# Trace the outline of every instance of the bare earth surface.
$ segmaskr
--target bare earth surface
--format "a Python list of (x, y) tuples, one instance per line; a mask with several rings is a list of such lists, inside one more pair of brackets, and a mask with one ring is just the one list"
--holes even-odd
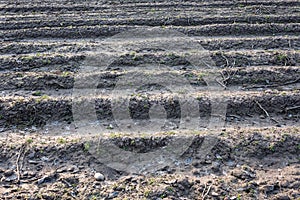
[[(295, 0), (273, 0), (257, 1), (253, 0), (217, 1), (208, 0), (200, 1), (168, 1), (164, 0), (152, 1), (139, 0), (111, 1), (48, 0), (38, 1), (8, 1), (0, 0), (0, 199), (223, 199), (233, 200), (250, 199), (274, 199), (279, 200), (300, 199), (300, 30), (300, 2)], [(160, 114), (168, 119), (161, 130), (151, 135), (133, 129), (128, 121), (120, 122), (132, 132), (123, 132), (115, 118), (115, 106), (122, 105), (126, 93), (123, 86), (134, 86), (139, 81), (144, 81), (156, 76), (158, 82), (172, 84), (171, 90), (156, 83), (141, 85), (130, 98), (128, 112), (136, 124), (149, 125), (151, 116), (160, 116), (151, 108), (159, 103), (165, 112)], [(200, 113), (199, 127), (195, 129), (189, 126), (191, 118), (181, 123), (183, 104), (177, 100), (186, 95), (194, 98)], [(204, 55), (208, 55), (215, 68), (215, 83), (219, 88), (214, 96), (210, 96), (211, 92), (208, 71), (205, 67), (195, 68), (194, 63), (186, 59), (184, 55)], [(102, 50), (102, 57), (117, 56), (105, 69), (86, 72), (86, 61), (91, 52)], [(133, 29), (175, 31), (181, 34), (168, 37), (152, 34), (150, 39), (137, 34), (116, 42), (116, 35)], [(93, 117), (105, 131), (85, 129), (85, 135), (75, 122), (90, 117), (90, 109), (73, 108), (82, 102), (93, 105)], [(220, 96), (227, 104), (223, 116), (214, 116), (214, 105), (218, 108)], [(224, 120), (224, 126), (215, 129), (207, 126), (212, 119)], [(181, 49), (179, 40), (183, 34), (194, 42)], [(173, 71), (147, 70), (150, 63), (156, 66), (166, 66)], [(74, 97), (74, 88), (86, 90), (97, 89), (97, 93), (79, 93)], [(170, 44), (175, 52), (169, 52), (152, 44)], [(167, 152), (169, 145), (173, 145), (172, 154), (160, 155)], [(104, 176), (103, 180), (96, 180), (95, 173), (100, 173)], [(186, 92), (184, 78), (192, 89)], [(180, 143), (186, 141), (190, 142), (186, 148)], [(131, 45), (133, 41), (138, 44), (138, 49)], [(103, 58), (97, 62), (107, 63)], [(131, 69), (137, 69), (136, 74)], [(157, 122), (163, 121), (158, 117)]]

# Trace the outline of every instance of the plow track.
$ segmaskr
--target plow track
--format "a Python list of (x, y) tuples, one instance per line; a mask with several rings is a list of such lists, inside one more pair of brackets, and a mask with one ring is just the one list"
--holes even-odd
[[(208, 52), (217, 69), (220, 94), (228, 103), (225, 119), (225, 127), (243, 129), (257, 129), (269, 127), (262, 132), (263, 137), (268, 134), (268, 129), (282, 128), (291, 132), (296, 132), (292, 127), (299, 127), (300, 121), (300, 2), (295, 0), (237, 1), (166, 1), (126, 0), (121, 3), (116, 1), (71, 1), (63, 0), (23, 1), (19, 0), (13, 2), (0, 0), (0, 133), (44, 130), (44, 127), (63, 126), (73, 124), (72, 102), (77, 101), (95, 102), (96, 117), (109, 129), (117, 127), (113, 115), (112, 102), (122, 102), (123, 91), (118, 92), (120, 96), (109, 96), (116, 86), (120, 77), (133, 74), (129, 70), (143, 63), (154, 63), (170, 67), (175, 75), (186, 78), (195, 90), (189, 95), (196, 99), (199, 108), (201, 119), (200, 125), (204, 130), (209, 121), (214, 100), (209, 98), (205, 79), (206, 73), (205, 69), (198, 70), (191, 67), (191, 63), (178, 55), (167, 53), (158, 49), (132, 52), (122, 55), (105, 69), (94, 74), (83, 75), (86, 80), (97, 79), (96, 89), (100, 92), (91, 97), (86, 95), (79, 99), (72, 99), (73, 89), (88, 52), (102, 48), (102, 42), (119, 33), (136, 28), (160, 27), (161, 29), (177, 31), (186, 35)], [(222, 183), (208, 182), (204, 186), (202, 180), (200, 186), (182, 185), (191, 192), (186, 194), (181, 188), (172, 191), (160, 192), (151, 187), (143, 188), (143, 192), (135, 191), (136, 196), (132, 193), (126, 195), (125, 189), (118, 189), (119, 198), (126, 197), (138, 199), (146, 198), (153, 199), (166, 195), (173, 199), (184, 197), (188, 199), (300, 199), (299, 186), (299, 178), (294, 174), (299, 172), (299, 135), (295, 133), (293, 137), (296, 144), (295, 151), (282, 152), (293, 160), (291, 165), (281, 167), (292, 173), (287, 175), (290, 186), (280, 188), (267, 180), (265, 185), (247, 185), (248, 189), (242, 190), (237, 188), (231, 190), (213, 188), (204, 196), (207, 184), (215, 184), (219, 188)], [(169, 92), (160, 88), (150, 94), (145, 93), (131, 97), (129, 109), (131, 117), (137, 120), (148, 120), (150, 107), (158, 102), (165, 108), (167, 117), (172, 120), (175, 127), (179, 128), (180, 106), (174, 96), (182, 96), (179, 84), (177, 92)], [(24, 194), (14, 189), (2, 178), (3, 182), (1, 192), (4, 198), (14, 198), (12, 192), (4, 193), (4, 188), (13, 191), (22, 198)], [(83, 191), (78, 191), (75, 196), (88, 199), (96, 195), (94, 189), (88, 188), (86, 197)], [(111, 187), (106, 185), (99, 197), (111, 199)], [(4, 167), (13, 160), (3, 154), (0, 161), (0, 166)], [(11, 149), (3, 142), (2, 150), (6, 149), (12, 154), (18, 152), (22, 147)], [(227, 153), (239, 160), (238, 152), (232, 152), (235, 147), (230, 147)], [(30, 196), (34, 199), (52, 198), (50, 192), (48, 196)], [(114, 180), (122, 174), (118, 172), (110, 171)], [(139, 71), (144, 76), (155, 76), (147, 72)], [(258, 167), (260, 162), (257, 166), (257, 176), (264, 171)], [(247, 152), (251, 147), (247, 144), (242, 152)], [(120, 185), (127, 181), (122, 179), (115, 182)], [(122, 41), (121, 45), (126, 46), (131, 41)], [(273, 185), (273, 190), (266, 191), (269, 184)], [(229, 141), (235, 141), (239, 136), (234, 135)], [(80, 149), (79, 145), (74, 143), (74, 148)], [(68, 190), (65, 198), (71, 198)], [(277, 164), (284, 161), (278, 157)], [(194, 176), (203, 177), (200, 172)], [(177, 43), (171, 37), (170, 42)], [(224, 184), (231, 180), (224, 179)], [(240, 181), (248, 179), (236, 178)], [(184, 168), (186, 172), (191, 168)], [(36, 177), (41, 176), (38, 171)], [(157, 191), (152, 193), (147, 190)], [(150, 89), (146, 87), (140, 90)], [(265, 140), (271, 140), (266, 136)]]

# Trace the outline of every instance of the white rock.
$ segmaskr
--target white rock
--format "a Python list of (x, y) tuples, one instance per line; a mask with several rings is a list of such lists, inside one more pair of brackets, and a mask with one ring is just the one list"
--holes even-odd
[(212, 192), (212, 196), (216, 197), (220, 195), (219, 194), (215, 192)]
[(95, 175), (94, 176), (97, 181), (103, 181), (105, 178), (103, 174), (99, 173), (95, 173)]

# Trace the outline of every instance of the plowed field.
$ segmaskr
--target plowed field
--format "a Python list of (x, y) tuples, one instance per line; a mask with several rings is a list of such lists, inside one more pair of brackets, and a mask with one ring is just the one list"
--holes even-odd
[[(300, 199), (300, 18), (300, 2), (296, 0), (269, 0), (261, 1), (251, 0), (219, 1), (205, 0), (201, 1), (161, 0), (154, 1), (136, 0), (114, 1), (45, 0), (41, 1), (8, 1), (0, 0), (0, 9), (0, 191), (2, 199), (228, 199)], [(130, 98), (128, 113), (134, 122), (146, 127), (152, 115), (158, 121), (162, 121), (161, 116), (165, 116), (168, 121), (162, 123), (162, 130), (151, 135), (136, 131), (130, 122), (116, 121), (116, 115), (123, 112), (122, 108), (118, 109), (126, 95), (125, 89), (156, 76), (161, 80), (152, 84), (151, 80), (140, 86)], [(78, 102), (92, 104), (94, 119), (103, 129), (97, 133), (105, 144), (112, 144), (128, 153), (128, 158), (114, 157), (91, 150), (95, 141), (99, 139), (91, 129), (85, 128), (85, 134), (80, 133), (77, 122), (86, 118), (90, 119), (90, 109), (75, 108)], [(182, 129), (180, 119), (184, 115), (183, 106), (179, 100), (187, 95), (193, 98), (199, 108), (200, 124), (195, 128), (189, 127), (189, 123)], [(161, 151), (174, 141), (181, 141), (187, 138), (191, 140), (191, 144), (169, 163), (168, 158), (155, 162), (148, 152)], [(188, 54), (203, 55), (203, 51), (214, 66), (215, 84), (218, 88), (212, 97), (207, 66), (198, 68), (182, 55)], [(86, 63), (91, 54), (100, 52), (96, 59), (101, 63), (107, 55), (116, 58), (101, 70), (88, 71)], [(218, 116), (220, 127), (213, 128), (208, 125), (214, 116), (214, 108), (218, 114), (220, 96), (226, 103), (224, 115)], [(151, 63), (157, 66), (164, 66), (172, 71), (146, 69), (145, 65), (152, 67)], [(180, 48), (180, 38), (188, 38), (192, 43), (185, 48)], [(150, 44), (173, 44), (167, 51)], [(97, 93), (76, 93), (77, 89), (96, 89)], [(94, 172), (103, 173), (105, 180), (95, 181)], [(129, 160), (129, 155), (142, 155), (141, 159)], [(156, 29), (160, 33), (175, 33), (174, 37), (157, 34)], [(160, 105), (161, 110), (150, 110), (154, 105)], [(138, 43), (139, 49), (132, 48), (132, 42)], [(172, 85), (171, 90), (157, 83)], [(183, 90), (187, 82), (192, 90)], [(144, 30), (136, 35), (132, 30)], [(123, 132), (121, 127), (125, 127), (129, 132)], [(143, 35), (145, 29), (149, 35)], [(211, 137), (215, 142), (209, 142)]]

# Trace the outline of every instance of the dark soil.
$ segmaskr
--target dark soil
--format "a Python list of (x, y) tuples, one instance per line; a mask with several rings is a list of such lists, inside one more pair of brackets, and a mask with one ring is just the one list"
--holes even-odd
[[(162, 0), (152, 1), (141, 0), (107, 1), (52, 0), (34, 1), (0, 1), (0, 199), (220, 199), (224, 200), (259, 199), (300, 199), (300, 145), (299, 129), (300, 119), (300, 2), (296, 0), (284, 0), (186, 1), (179, 0), (171, 1)], [(128, 110), (133, 121), (141, 124), (150, 122), (150, 112), (153, 106), (158, 104), (165, 110), (166, 120), (162, 131), (150, 136), (142, 132), (122, 132), (114, 115), (114, 103), (125, 104), (125, 91), (132, 81), (147, 79), (158, 75), (163, 81), (165, 77), (181, 77), (170, 81), (173, 91), (156, 83), (139, 86), (130, 98)], [(117, 34), (134, 29), (145, 29), (151, 27), (167, 31), (174, 30), (185, 34), (196, 48), (183, 48), (182, 52), (169, 52), (156, 46), (148, 48), (153, 43), (145, 37), (140, 42), (135, 36), (116, 43), (111, 38)], [(173, 162), (168, 162), (173, 156), (168, 157), (153, 170), (136, 171), (122, 170), (112, 164), (114, 156), (127, 155), (118, 159), (132, 167), (139, 167), (146, 161), (154, 163), (161, 156), (147, 157), (154, 152), (165, 152), (172, 143), (177, 144), (174, 153), (182, 149), (180, 141), (193, 141)], [(106, 130), (96, 135), (81, 135), (73, 108), (78, 103), (93, 104), (95, 119)], [(200, 113), (198, 130), (181, 129), (182, 108), (188, 101), (182, 97), (194, 98)], [(210, 129), (209, 124), (215, 108), (220, 102), (221, 98), (227, 105), (224, 116), (216, 116), (226, 123), (219, 129)], [(86, 73), (86, 62), (91, 53), (102, 51), (99, 69)], [(184, 54), (201, 54), (206, 50), (211, 62), (200, 67), (190, 61)], [(169, 67), (170, 71), (146, 71), (144, 64)], [(81, 94), (74, 97), (75, 89), (95, 89), (96, 94)], [(159, 38), (158, 44), (168, 40), (170, 44), (180, 45), (175, 37)], [(76, 112), (82, 118), (90, 118), (91, 111), (87, 108)], [(105, 56), (113, 55), (118, 57), (101, 69)], [(215, 69), (214, 83), (208, 81), (210, 63)], [(103, 155), (92, 148), (100, 142), (103, 147)], [(105, 180), (95, 181), (95, 172), (103, 173)], [(124, 81), (122, 77), (133, 77), (136, 72), (130, 70), (138, 70), (139, 77)], [(182, 90), (187, 82), (191, 86), (188, 92)], [(206, 144), (207, 138), (217, 142), (210, 146)], [(136, 49), (130, 38), (142, 48)], [(106, 154), (112, 146), (117, 151)], [(119, 53), (122, 48), (128, 51)], [(218, 86), (216, 91), (212, 86)]]
[[(296, 199), (300, 198), (299, 187), (299, 168), (300, 140), (298, 136), (299, 128), (279, 128), (224, 130), (216, 136), (218, 141), (210, 153), (203, 160), (197, 156), (204, 137), (209, 137), (200, 132), (186, 135), (186, 137), (193, 137), (193, 145), (177, 159), (178, 164), (168, 165), (148, 175), (134, 175), (112, 169), (108, 167), (87, 150), (87, 144), (94, 139), (76, 136), (58, 137), (42, 135), (36, 133), (22, 134), (6, 133), (1, 141), (1, 158), (0, 169), (2, 197), (6, 199), (55, 199), (59, 198), (68, 199), (76, 198), (83, 199), (107, 199), (114, 198), (155, 199), (160, 198), (177, 199), (181, 198), (190, 199), (272, 199)], [(178, 137), (174, 134), (156, 137), (136, 138), (121, 135), (116, 136), (112, 134), (105, 139), (128, 151), (143, 153), (164, 147), (174, 137)], [(104, 182), (95, 181), (92, 174), (96, 171), (101, 171), (106, 177)], [(20, 171), (20, 181), (16, 169), (18, 164)]]

